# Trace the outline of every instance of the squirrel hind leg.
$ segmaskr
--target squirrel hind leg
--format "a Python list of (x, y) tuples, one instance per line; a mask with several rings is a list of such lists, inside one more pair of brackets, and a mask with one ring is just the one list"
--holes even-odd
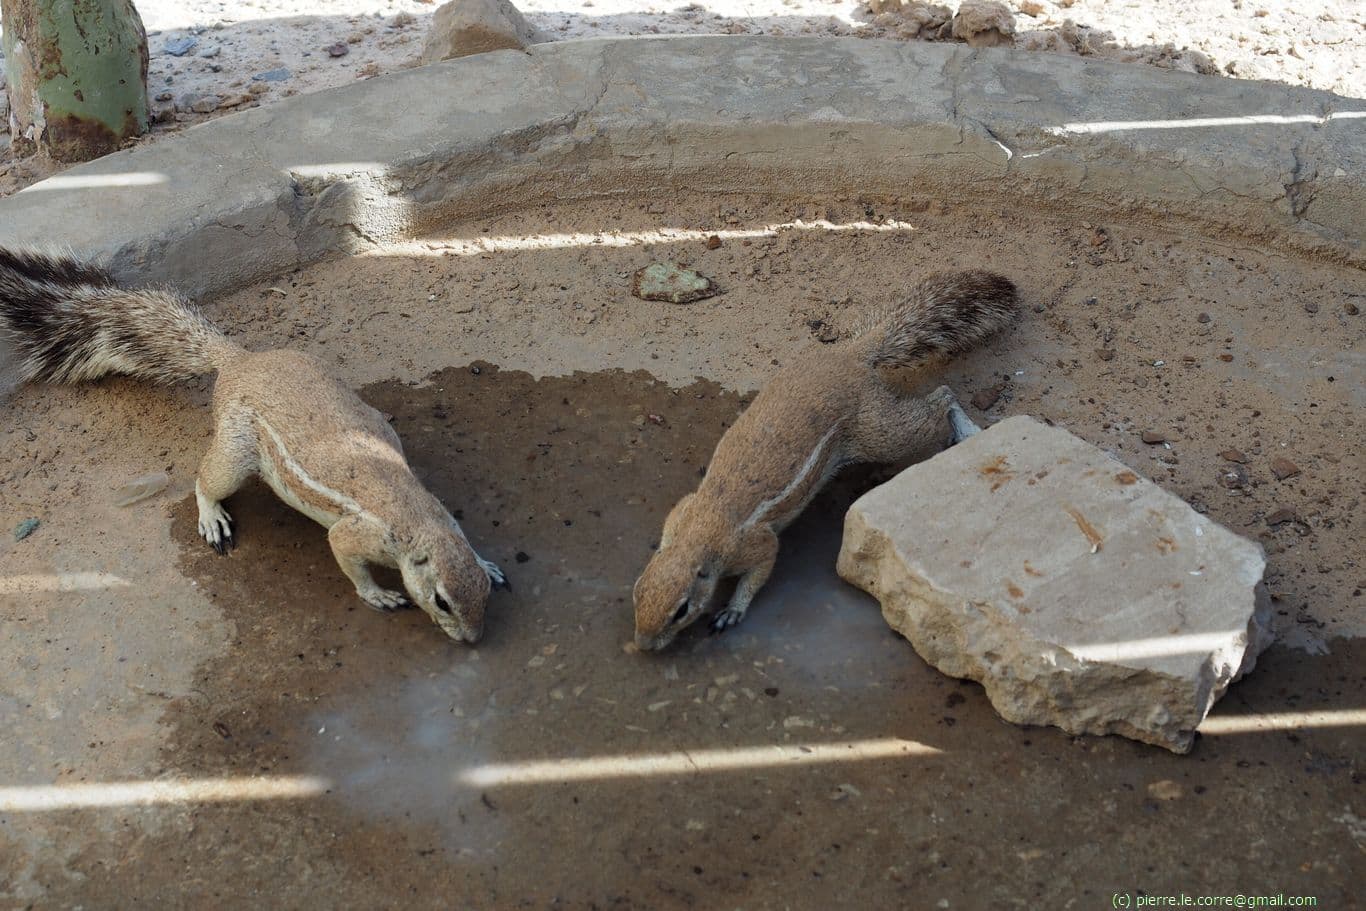
[(927, 395), (901, 396), (889, 390), (879, 390), (864, 402), (849, 432), (849, 461), (883, 464), (898, 464), (935, 452), (948, 438), (948, 431), (953, 431), (953, 442), (958, 442), (959, 425), (953, 423), (952, 410), (957, 405), (955, 395), (944, 385)]
[(962, 408), (955, 398), (950, 400), (947, 409), (947, 415), (952, 433), (951, 444), (955, 445), (980, 432), (982, 428), (974, 422)]

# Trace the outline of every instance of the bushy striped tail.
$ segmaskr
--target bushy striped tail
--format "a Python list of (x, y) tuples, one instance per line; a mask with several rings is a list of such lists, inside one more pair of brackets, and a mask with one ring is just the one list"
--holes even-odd
[(25, 380), (70, 383), (92, 380), (108, 374), (124, 374), (158, 382), (175, 382), (206, 374), (240, 350), (201, 315), (196, 307), (173, 292), (153, 290), (137, 291), (121, 289), (104, 269), (69, 257), (0, 249), (0, 331), (18, 351), (20, 376)]
[(1019, 302), (1015, 285), (1004, 276), (980, 270), (931, 274), (913, 288), (906, 299), (870, 322), (866, 330), (871, 342), (870, 364), (875, 367), (912, 367), (933, 359), (953, 356), (971, 349), (1012, 322), (1018, 312)]

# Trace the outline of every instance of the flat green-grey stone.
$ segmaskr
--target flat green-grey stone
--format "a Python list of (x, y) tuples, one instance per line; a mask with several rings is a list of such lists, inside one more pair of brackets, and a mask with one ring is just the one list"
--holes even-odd
[(665, 301), (680, 304), (689, 303), (716, 295), (719, 290), (714, 280), (674, 263), (654, 263), (634, 273), (632, 293), (641, 299)]

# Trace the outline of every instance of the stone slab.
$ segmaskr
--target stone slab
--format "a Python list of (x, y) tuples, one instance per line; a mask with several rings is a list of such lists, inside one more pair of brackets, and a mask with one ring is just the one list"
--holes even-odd
[(1225, 529), (1085, 441), (1024, 416), (1008, 419), (917, 465), (859, 499), (848, 512), (838, 567), (842, 577), (879, 598), (885, 618), (928, 662), (951, 676), (980, 681), (997, 712), (1014, 723), (1055, 725), (1075, 734), (1118, 734), (1185, 753), (1210, 707), (1270, 643), (1270, 604), (1261, 580), (1265, 562), (1260, 546)]

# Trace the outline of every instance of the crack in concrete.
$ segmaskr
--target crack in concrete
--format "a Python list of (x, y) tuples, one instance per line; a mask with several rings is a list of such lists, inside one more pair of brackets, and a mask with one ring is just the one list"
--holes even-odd
[[(1284, 197), (1290, 205), (1292, 215), (1298, 219), (1304, 219), (1308, 209), (1313, 203), (1317, 193), (1317, 167), (1306, 173), (1306, 168), (1312, 167), (1306, 159), (1305, 145), (1310, 137), (1306, 136), (1292, 146), (1291, 152), (1294, 163), (1290, 181), (1284, 184)], [(1314, 126), (1311, 130), (1318, 130), (1320, 126)]]

